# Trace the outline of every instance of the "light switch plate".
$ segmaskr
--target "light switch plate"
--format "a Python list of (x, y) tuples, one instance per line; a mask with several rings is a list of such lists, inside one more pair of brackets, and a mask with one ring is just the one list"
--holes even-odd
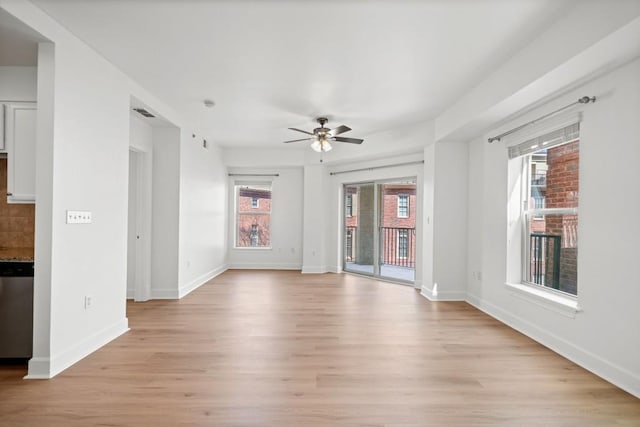
[(92, 215), (91, 211), (75, 211), (67, 210), (66, 221), (67, 224), (87, 224), (92, 223)]

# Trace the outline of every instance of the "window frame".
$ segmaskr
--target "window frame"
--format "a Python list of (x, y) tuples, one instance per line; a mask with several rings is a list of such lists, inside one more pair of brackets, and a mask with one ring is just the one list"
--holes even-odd
[(346, 217), (353, 217), (353, 196), (352, 194), (348, 194), (346, 195), (345, 206), (345, 211)]
[[(410, 216), (410, 195), (406, 194), (398, 194), (397, 197), (397, 218), (409, 218)], [(402, 208), (407, 210), (405, 215), (401, 215), (401, 204), (400, 202), (401, 198), (405, 198), (406, 200), (406, 206), (404, 206)]]
[[(546, 285), (533, 282), (529, 279), (531, 276), (531, 220), (543, 220), (546, 216), (563, 215), (573, 215), (578, 216), (578, 207), (566, 208), (529, 208), (532, 185), (532, 160), (535, 152), (520, 156), (522, 163), (522, 169), (521, 176), (522, 180), (521, 193), (521, 209), (520, 218), (522, 229), (522, 237), (521, 282), (524, 285), (532, 287), (573, 299), (577, 299), (578, 293), (578, 288), (575, 295)], [(553, 148), (563, 146), (576, 141), (572, 140), (552, 147)]]
[[(399, 228), (398, 231), (398, 235), (396, 247), (396, 258), (405, 260), (409, 258), (409, 230), (405, 228)], [(401, 247), (403, 250), (405, 256), (401, 256)], [(404, 245), (401, 245), (401, 242), (404, 242)]]
[[(234, 186), (233, 196), (234, 216), (232, 232), (233, 238), (233, 250), (248, 250), (253, 251), (258, 250), (272, 250), (273, 246), (271, 228), (271, 223), (273, 212), (273, 183), (270, 179), (269, 181), (233, 181), (233, 188)], [(268, 189), (271, 193), (271, 204), (268, 212), (257, 212), (247, 211), (244, 213), (250, 213), (254, 215), (269, 215), (269, 227), (270, 237), (268, 246), (254, 246), (250, 245), (246, 246), (239, 246), (239, 218), (241, 213), (240, 208), (240, 190), (244, 188), (252, 188), (254, 187), (261, 189)], [(255, 209), (253, 206), (253, 198), (251, 201), (251, 209)]]

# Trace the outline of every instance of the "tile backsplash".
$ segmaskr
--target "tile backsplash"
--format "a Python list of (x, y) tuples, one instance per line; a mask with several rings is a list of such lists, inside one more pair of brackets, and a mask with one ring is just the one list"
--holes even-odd
[(7, 190), (7, 158), (0, 158), (0, 251), (5, 258), (33, 258), (35, 219), (35, 204), (8, 204), (6, 196)]

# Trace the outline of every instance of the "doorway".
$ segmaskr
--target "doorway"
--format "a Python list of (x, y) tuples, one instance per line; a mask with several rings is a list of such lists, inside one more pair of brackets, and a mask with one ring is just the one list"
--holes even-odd
[(415, 282), (417, 197), (416, 178), (409, 178), (372, 182), (345, 184), (343, 188), (344, 200), (343, 263), (344, 271), (368, 275), (410, 284)]

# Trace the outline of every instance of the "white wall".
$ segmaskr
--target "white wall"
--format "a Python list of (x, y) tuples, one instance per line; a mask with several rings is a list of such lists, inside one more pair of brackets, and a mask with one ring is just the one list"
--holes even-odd
[(640, 209), (640, 193), (635, 186), (637, 182), (637, 161), (640, 156), (640, 146), (637, 142), (640, 134), (640, 59), (635, 61), (562, 96), (501, 127), (514, 126), (564, 105), (586, 94), (597, 96), (597, 103), (583, 107), (584, 117), (581, 126), (578, 277), (578, 304), (584, 310), (573, 315), (563, 314), (544, 304), (536, 303), (510, 291), (504, 285), (507, 275), (507, 163), (504, 145), (500, 143), (488, 144), (484, 138), (472, 141), (470, 149), (468, 272), (480, 271), (482, 280), (470, 275), (469, 300), (485, 311), (634, 394), (640, 397), (640, 337), (638, 333), (640, 292), (636, 268), (640, 230), (637, 213)]
[(151, 254), (151, 298), (178, 298), (179, 278), (179, 237), (180, 201), (180, 130), (176, 128), (153, 128), (153, 153), (152, 180), (153, 184), (152, 197), (152, 236), (153, 240)]
[(180, 153), (180, 212), (179, 235), (179, 296), (181, 297), (226, 269), (227, 239), (227, 172), (222, 160), (221, 150), (213, 143), (204, 148), (201, 139), (192, 137), (190, 132), (183, 132), (181, 136)]
[(327, 235), (335, 234), (335, 229), (330, 228), (328, 218), (335, 216), (335, 211), (328, 212), (327, 206), (335, 207), (335, 203), (327, 203), (328, 198), (331, 202), (336, 197), (340, 197), (338, 192), (333, 198), (328, 192), (328, 172), (322, 164), (304, 165), (303, 214), (303, 240), (304, 244), (302, 273), (324, 273), (328, 271), (335, 271), (327, 266), (327, 239)]
[(37, 102), (37, 67), (17, 66), (0, 66), (0, 101), (24, 101)]
[(467, 281), (466, 273), (467, 223), (467, 187), (468, 165), (468, 144), (436, 142), (435, 147), (434, 207), (433, 220), (434, 224), (433, 265), (433, 281), (438, 284), (438, 292), (437, 299), (461, 300), (465, 298)]
[[(30, 374), (49, 376), (54, 375), (104, 343), (127, 330), (127, 323), (124, 300), (126, 296), (126, 252), (129, 115), (128, 111), (129, 95), (121, 73), (83, 45), (61, 39), (55, 46), (55, 84), (53, 142), (53, 165), (52, 190), (51, 257), (52, 261), (50, 283), (51, 289), (50, 356), (34, 355), (49, 366), (30, 364)], [(65, 210), (90, 210), (93, 214), (93, 224), (80, 226), (65, 224)], [(89, 310), (84, 307), (84, 296), (92, 297), (93, 305)], [(40, 175), (37, 179), (37, 187), (47, 178)], [(39, 267), (36, 258), (36, 276)], [(45, 231), (37, 228), (36, 233)]]
[(424, 151), (425, 160), (423, 185), (425, 197), (423, 201), (424, 215), (424, 250), (421, 258), (424, 270), (422, 285), (422, 294), (432, 300), (464, 300), (466, 296), (467, 279), (466, 275), (467, 241), (467, 202), (468, 150), (467, 144), (448, 142), (436, 142), (426, 147)]
[[(0, 1), (0, 7), (54, 43), (40, 45), (38, 71), (38, 113), (36, 195), (37, 199), (36, 222), (34, 321), (34, 355), (29, 364), (29, 378), (49, 378), (127, 330), (126, 304), (128, 159), (129, 155), (129, 109), (131, 96), (135, 96), (175, 123), (183, 123), (180, 117), (76, 38), (31, 3), (23, 0)], [(69, 225), (65, 223), (65, 212), (70, 209), (92, 211), (94, 223), (85, 225)], [(93, 307), (85, 309), (85, 296), (92, 297)]]

